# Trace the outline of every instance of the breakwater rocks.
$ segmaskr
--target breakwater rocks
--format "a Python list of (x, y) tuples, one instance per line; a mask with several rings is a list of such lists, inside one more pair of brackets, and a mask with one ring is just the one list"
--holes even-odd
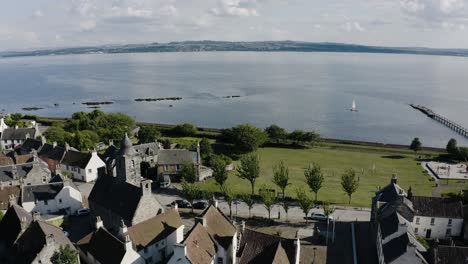
[(22, 108), (22, 110), (27, 111), (35, 111), (44, 109), (45, 108), (37, 107), (26, 107)]
[(106, 101), (104, 102), (84, 102), (82, 103), (83, 105), (92, 106), (106, 105), (110, 105), (115, 103), (113, 102)]
[(159, 101), (175, 101), (182, 100), (182, 97), (164, 97), (162, 98), (141, 98), (135, 99), (135, 101), (140, 102), (144, 101), (148, 102)]

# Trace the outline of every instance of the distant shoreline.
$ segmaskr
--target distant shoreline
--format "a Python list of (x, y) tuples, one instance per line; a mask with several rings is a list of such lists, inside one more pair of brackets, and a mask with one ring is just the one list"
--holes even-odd
[[(321, 141), (327, 143), (347, 145), (354, 146), (362, 146), (383, 148), (399, 150), (409, 150), (409, 145), (393, 144), (387, 144), (376, 142), (363, 141), (355, 140), (341, 139), (325, 138), (321, 138)], [(177, 125), (154, 123), (156, 122), (144, 122), (136, 121), (136, 125), (154, 125), (163, 128), (171, 128)], [(422, 151), (434, 152), (443, 153), (447, 151), (443, 148), (429, 147), (423, 147)], [(219, 133), (224, 129), (216, 128), (211, 128), (197, 127), (200, 131), (207, 132)], [(68, 117), (52, 117), (38, 116), (39, 119), (65, 121)]]

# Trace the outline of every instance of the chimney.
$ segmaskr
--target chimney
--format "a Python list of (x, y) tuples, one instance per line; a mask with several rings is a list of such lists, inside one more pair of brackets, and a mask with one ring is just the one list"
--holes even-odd
[(25, 135), (26, 139), (29, 139), (30, 138), (30, 134), (28, 133)]
[(42, 145), (46, 144), (47, 142), (46, 138), (43, 136), (41, 136), (41, 139)]
[(110, 138), (108, 146), (109, 145), (110, 146), (114, 146), (114, 142), (112, 138), (111, 140)]
[(245, 226), (246, 222), (243, 220), (241, 223), (242, 233), (246, 232), (245, 231)]
[(132, 251), (133, 249), (132, 241), (131, 240), (129, 235), (127, 235), (129, 234), (125, 235), (125, 246), (126, 252)]
[(17, 167), (16, 165), (12, 165), (11, 171), (13, 179), (17, 180), (18, 178), (18, 174)]
[(67, 143), (65, 143), (65, 147), (66, 151), (69, 151), (70, 149), (70, 145)]
[(174, 208), (177, 212), (178, 210), (178, 204), (176, 203), (174, 203)]
[(57, 142), (55, 140), (53, 143), (53, 148), (56, 148), (57, 146)]
[(203, 216), (198, 216), (200, 217), (195, 217), (195, 224), (199, 223), (202, 224), (203, 227), (207, 227), (207, 225), (206, 218)]
[(54, 235), (52, 234), (48, 234), (50, 235), (46, 235), (46, 245), (48, 246), (52, 246), (54, 243)]
[(21, 231), (23, 231), (23, 232), (27, 229), (28, 225), (26, 218), (26, 217), (23, 216), (23, 218), (22, 216), (20, 220), (21, 224)]
[(121, 239), (125, 239), (126, 235), (127, 235), (128, 229), (123, 220), (121, 220), (121, 223), (119, 228), (119, 232), (118, 234)]
[(177, 243), (178, 244), (174, 244), (174, 256), (176, 256), (175, 259), (184, 259), (187, 254), (187, 249), (185, 244), (181, 244)]
[(214, 205), (217, 209), (218, 207), (218, 200), (216, 199), (214, 199)]
[[(9, 197), (9, 206), (12, 206), (17, 204), (17, 200), (15, 195), (11, 194)], [(1, 185), (2, 187), (3, 190), (3, 184)]]
[(32, 212), (32, 219), (33, 221), (37, 221), (41, 220), (40, 215), (38, 212)]
[(101, 228), (103, 228), (103, 223), (100, 216), (97, 216), (96, 219), (95, 227), (96, 229), (97, 230)]
[(92, 157), (98, 157), (98, 154), (96, 148), (94, 148), (91, 152)]
[(142, 196), (152, 195), (152, 189), (151, 184), (152, 186), (152, 181), (150, 180), (142, 180), (140, 184), (142, 193)]
[(34, 163), (38, 163), (38, 155), (37, 150), (33, 149), (32, 151), (33, 161)]
[(397, 184), (397, 175), (395, 174), (393, 174), (391, 180), (391, 184)]
[(18, 125), (15, 125), (15, 129), (18, 129), (19, 128)]

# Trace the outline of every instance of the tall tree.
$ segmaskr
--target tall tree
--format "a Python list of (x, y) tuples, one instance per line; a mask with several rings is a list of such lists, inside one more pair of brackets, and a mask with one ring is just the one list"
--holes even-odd
[(203, 138), (200, 142), (200, 150), (202, 158), (203, 159), (205, 160), (213, 154), (213, 150), (210, 142), (207, 138)]
[(240, 165), (237, 169), (237, 174), (239, 178), (245, 179), (249, 181), (251, 185), (251, 193), (253, 196), (254, 192), (255, 183), (260, 174), (260, 167), (259, 163), (260, 163), (258, 155), (255, 153), (251, 153), (253, 154), (248, 154), (241, 157), (240, 161)]
[(70, 142), (72, 137), (71, 134), (64, 130), (63, 128), (59, 127), (55, 127), (54, 126), (47, 129), (44, 133), (44, 137), (51, 143), (56, 142), (60, 145), (64, 147), (65, 143)]
[(138, 139), (140, 144), (143, 144), (155, 142), (160, 135), (161, 135), (157, 127), (152, 125), (147, 125), (149, 126), (142, 126), (139, 131), (138, 134)]
[(468, 147), (459, 147), (459, 158), (465, 161), (466, 163), (468, 160)]
[(357, 190), (359, 186), (359, 182), (357, 178), (356, 179), (356, 174), (355, 170), (351, 169), (347, 170), (341, 177), (341, 182), (342, 188), (349, 198), (349, 205), (351, 202), (352, 194), (357, 191)]
[(453, 156), (455, 156), (454, 157), (458, 155), (458, 149), (457, 142), (454, 138), (450, 139), (446, 147), (447, 152)]
[(195, 183), (197, 180), (197, 175), (195, 167), (192, 163), (184, 163), (181, 168), (180, 173), (180, 174), (182, 177), (182, 179), (190, 183)]
[(200, 193), (198, 186), (192, 183), (186, 182), (188, 181), (183, 181), (182, 184), (182, 195), (192, 206), (191, 212), (193, 213), (193, 204), (195, 200), (196, 199), (197, 199)]
[(303, 130), (294, 130), (293, 132), (289, 134), (289, 139), (293, 141), (297, 144), (299, 144), (303, 141), (305, 133)]
[(226, 164), (224, 160), (217, 156), (214, 156), (211, 161), (211, 167), (213, 171), (213, 176), (217, 184), (221, 186), (224, 185), (228, 177), (228, 173), (226, 169)]
[(240, 153), (248, 153), (257, 150), (257, 148), (266, 142), (267, 138), (266, 133), (262, 130), (251, 125), (247, 124), (243, 124), (236, 127), (233, 127), (230, 133), (231, 137), (232, 137), (231, 141), (235, 146), (236, 150)]
[(100, 139), (97, 133), (91, 130), (84, 130), (80, 131), (77, 131), (71, 141), (71, 145), (83, 151), (89, 150), (94, 148), (96, 143), (99, 142)]
[(299, 188), (297, 189), (296, 190), (296, 196), (299, 203), (300, 207), (305, 215), (306, 223), (308, 222), (308, 216), (310, 211), (313, 207), (314, 205), (314, 201), (310, 198), (309, 197), (304, 189), (300, 188)]
[(410, 149), (414, 151), (416, 153), (422, 149), (422, 144), (420, 140), (418, 139), (420, 138), (414, 138), (412, 142), (411, 141)]
[(186, 137), (190, 136), (194, 136), (197, 132), (197, 127), (192, 124), (188, 123), (184, 123), (176, 126), (173, 129), (172, 127), (172, 131), (175, 135), (180, 136)]
[(270, 192), (265, 185), (262, 189), (262, 192), (261, 190), (260, 195), (262, 199), (263, 204), (265, 208), (268, 212), (268, 218), (271, 219), (271, 211), (275, 203), (275, 197), (273, 192)]
[(251, 216), (251, 210), (254, 204), (255, 204), (255, 200), (253, 199), (253, 195), (249, 194), (245, 194), (241, 195), (241, 200), (247, 205), (249, 212), (249, 219)]
[(52, 256), (50, 260), (52, 264), (78, 264), (78, 253), (74, 250), (68, 245), (64, 246), (60, 246), (59, 250), (55, 252)]
[(317, 201), (318, 192), (322, 187), (324, 180), (324, 176), (321, 170), (321, 167), (317, 164), (314, 163), (310, 165), (309, 166), (304, 172), (305, 177), (308, 185), (311, 190), (311, 191), (315, 193), (315, 201)]
[(283, 128), (273, 124), (266, 128), (265, 131), (267, 134), (270, 140), (273, 140), (277, 142), (275, 143), (278, 143), (285, 139), (286, 139), (287, 135), (288, 135), (287, 131)]
[(281, 161), (273, 167), (273, 172), (274, 178), (273, 182), (281, 189), (283, 199), (285, 199), (285, 190), (290, 183), (289, 182), (289, 170), (287, 166), (285, 165), (283, 161)]
[(234, 201), (234, 196), (232, 191), (230, 187), (225, 184), (221, 186), (221, 191), (224, 197), (224, 198), (228, 205), (229, 206), (230, 216), (232, 219), (232, 205)]

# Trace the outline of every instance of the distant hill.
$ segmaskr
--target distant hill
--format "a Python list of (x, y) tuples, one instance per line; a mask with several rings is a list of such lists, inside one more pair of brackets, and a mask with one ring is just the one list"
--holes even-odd
[(197, 52), (228, 51), (243, 51), (266, 52), (342, 52), (365, 53), (381, 53), (404, 54), (438, 55), (441, 56), (468, 56), (468, 49), (439, 49), (423, 48), (401, 47), (384, 47), (359, 45), (336, 43), (320, 43), (289, 41), (273, 41), (251, 42), (202, 41), (186, 41), (182, 42), (159, 43), (143, 44), (121, 45), (87, 47), (63, 48), (16, 52), (12, 51), (6, 52), (0, 52), (0, 57), (42, 56), (55, 55), (82, 54), (117, 53), (132, 53), (155, 52)]

